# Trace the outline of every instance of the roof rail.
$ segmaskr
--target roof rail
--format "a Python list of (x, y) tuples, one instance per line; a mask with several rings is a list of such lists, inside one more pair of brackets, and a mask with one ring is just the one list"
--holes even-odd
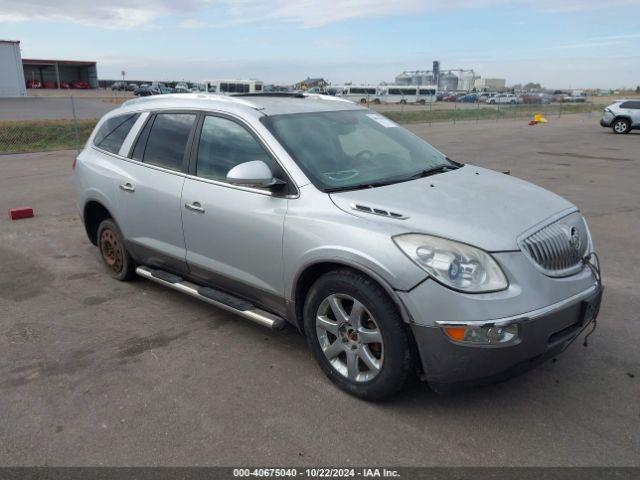
[(306, 96), (308, 96), (303, 93), (297, 92), (257, 92), (253, 93), (240, 93), (230, 95), (233, 97), (280, 97), (299, 98), (303, 98)]
[(132, 99), (127, 101), (122, 104), (122, 107), (141, 104), (151, 102), (155, 102), (163, 100), (168, 100), (196, 98), (216, 101), (240, 104), (256, 109), (260, 109), (262, 108), (248, 101), (238, 98), (233, 98), (233, 96), (228, 96), (206, 93), (194, 93), (190, 94), (186, 93), (180, 94), (167, 94), (153, 95)]
[(315, 93), (311, 94), (304, 94), (306, 97), (324, 100), (341, 102), (352, 103), (356, 103), (352, 101), (351, 100), (333, 95), (320, 94), (316, 94)]

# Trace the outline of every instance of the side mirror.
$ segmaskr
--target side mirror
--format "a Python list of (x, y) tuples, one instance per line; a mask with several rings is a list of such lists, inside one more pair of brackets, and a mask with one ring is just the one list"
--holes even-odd
[(272, 172), (268, 165), (263, 160), (256, 160), (240, 164), (234, 167), (228, 172), (226, 177), (228, 182), (234, 185), (261, 188), (266, 188), (283, 183), (274, 177)]

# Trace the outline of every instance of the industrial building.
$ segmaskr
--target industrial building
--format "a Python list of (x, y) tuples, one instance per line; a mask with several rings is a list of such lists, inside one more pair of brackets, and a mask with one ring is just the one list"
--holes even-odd
[(399, 85), (437, 85), (438, 89), (442, 91), (471, 90), (474, 86), (474, 81), (478, 78), (473, 69), (453, 69), (441, 70), (439, 61), (434, 61), (432, 70), (424, 70), (406, 71), (395, 77), (395, 83)]
[(8, 40), (0, 40), (0, 97), (12, 97), (27, 96), (27, 87), (44, 88), (98, 88), (98, 83), (96, 61), (82, 61), (35, 59), (21, 59), (20, 41)]
[(91, 88), (98, 88), (98, 83), (96, 62), (90, 61), (55, 60), (37, 59), (23, 59), (22, 61), (24, 72), (24, 77), (27, 82), (39, 82), (44, 88), (60, 88), (78, 81), (82, 81), (88, 83)]
[(476, 78), (474, 84), (474, 88), (479, 91), (504, 91), (506, 86), (506, 80), (499, 78)]
[(20, 41), (0, 40), (0, 97), (18, 97), (26, 95), (26, 86), (23, 71), (20, 49)]

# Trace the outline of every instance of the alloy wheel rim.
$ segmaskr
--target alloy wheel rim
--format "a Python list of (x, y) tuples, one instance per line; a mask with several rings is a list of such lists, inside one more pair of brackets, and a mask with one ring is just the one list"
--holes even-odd
[(617, 132), (624, 132), (626, 129), (626, 124), (623, 122), (617, 122), (614, 127)]
[(100, 242), (101, 252), (104, 260), (108, 268), (117, 273), (121, 272), (124, 261), (124, 257), (121, 244), (116, 234), (111, 229), (104, 229), (101, 235)]
[(372, 380), (380, 373), (384, 359), (384, 346), (381, 332), (375, 319), (362, 303), (353, 297), (345, 294), (331, 294), (321, 302), (316, 315), (316, 335), (323, 353), (333, 368), (342, 376), (356, 382), (366, 382)]

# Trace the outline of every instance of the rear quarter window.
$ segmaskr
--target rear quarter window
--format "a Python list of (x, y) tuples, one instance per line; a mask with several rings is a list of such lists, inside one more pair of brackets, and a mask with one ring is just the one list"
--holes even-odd
[(140, 115), (137, 112), (136, 114), (122, 115), (110, 118), (103, 123), (94, 137), (93, 143), (97, 147), (111, 153), (118, 154), (120, 148), (126, 137)]
[(627, 102), (623, 102), (620, 106), (620, 108), (627, 109), (640, 109), (640, 101), (625, 101)]

